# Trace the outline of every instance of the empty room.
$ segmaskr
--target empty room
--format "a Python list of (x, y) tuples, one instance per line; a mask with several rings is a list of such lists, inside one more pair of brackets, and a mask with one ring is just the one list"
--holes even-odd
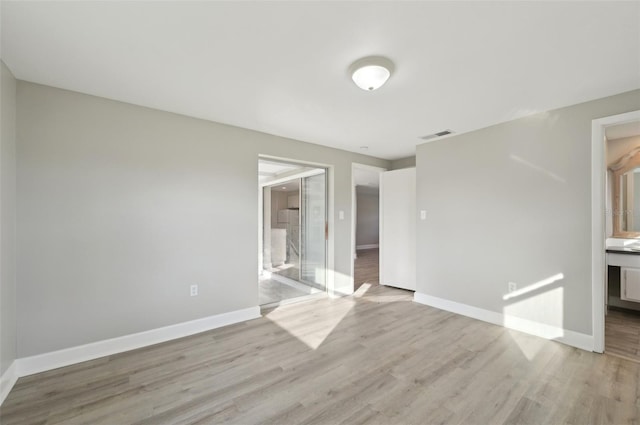
[(0, 1), (0, 425), (127, 424), (637, 424), (640, 420), (640, 223), (640, 192), (635, 190), (635, 177), (640, 175), (640, 1)]

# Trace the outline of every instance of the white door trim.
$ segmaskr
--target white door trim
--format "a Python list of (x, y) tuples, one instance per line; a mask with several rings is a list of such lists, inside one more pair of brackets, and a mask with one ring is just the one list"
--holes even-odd
[(286, 183), (293, 180), (298, 180), (304, 178), (326, 173), (328, 167), (324, 166), (318, 168), (294, 174), (284, 177), (264, 182), (260, 182), (260, 187), (264, 188), (264, 187), (277, 185), (281, 184)]
[(605, 269), (606, 265), (605, 226), (605, 203), (606, 143), (605, 132), (606, 128), (611, 126), (640, 120), (640, 110), (592, 120), (592, 134), (591, 151), (592, 161), (591, 165), (592, 231), (591, 235), (592, 245), (592, 306), (593, 348), (593, 352), (604, 353), (605, 321)]
[[(335, 181), (334, 176), (336, 168), (332, 165), (301, 160), (274, 156), (259, 153), (256, 165), (256, 173), (259, 160), (273, 160), (286, 163), (304, 165), (304, 166), (325, 169), (327, 186), (326, 188), (327, 204), (327, 213), (328, 235), (326, 256), (326, 290), (329, 296), (335, 296), (335, 235), (334, 228), (335, 224), (334, 215)], [(259, 259), (258, 266), (262, 268), (262, 251), (263, 247), (262, 236), (262, 222), (263, 190), (258, 190), (259, 201), (258, 204), (258, 239)], [(289, 180), (306, 176), (314, 175), (320, 172), (315, 171), (308, 174), (303, 173), (292, 176), (288, 176), (284, 179)], [(260, 188), (274, 184), (278, 180), (274, 180), (263, 185), (259, 182), (258, 187)], [(256, 277), (256, 288), (258, 288), (257, 275)]]

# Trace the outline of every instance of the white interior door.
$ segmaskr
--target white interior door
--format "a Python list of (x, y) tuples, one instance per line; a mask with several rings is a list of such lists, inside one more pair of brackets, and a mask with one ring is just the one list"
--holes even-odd
[(415, 167), (381, 173), (380, 188), (380, 284), (416, 291), (416, 176)]

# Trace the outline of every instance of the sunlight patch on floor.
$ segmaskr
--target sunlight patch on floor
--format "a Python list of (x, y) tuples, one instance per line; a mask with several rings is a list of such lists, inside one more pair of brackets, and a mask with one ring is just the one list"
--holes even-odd
[[(323, 318), (311, 327), (308, 323), (297, 322), (292, 322), (290, 317), (280, 319), (276, 313), (277, 309), (267, 314), (265, 317), (286, 331), (291, 335), (315, 351), (319, 347), (340, 323), (351, 310), (355, 304), (355, 301), (345, 298), (333, 303), (330, 307), (330, 314), (328, 318)], [(318, 317), (312, 314), (313, 310), (309, 309), (307, 318), (301, 318), (301, 321), (311, 321), (318, 320)]]
[(518, 331), (512, 330), (508, 330), (509, 334), (512, 339), (517, 345), (520, 350), (527, 360), (532, 361), (540, 351), (544, 348), (545, 344), (548, 344), (548, 341), (542, 338), (534, 336), (529, 335)]
[(371, 284), (367, 283), (363, 283), (354, 293), (353, 296), (357, 298), (359, 298), (363, 296), (371, 287)]
[[(563, 287), (558, 287), (548, 291), (531, 296), (526, 297), (503, 308), (504, 326), (513, 329), (519, 329), (551, 340), (563, 337), (564, 300)], [(524, 355), (530, 360), (534, 358), (544, 342), (544, 340), (535, 341), (535, 338), (513, 338)]]

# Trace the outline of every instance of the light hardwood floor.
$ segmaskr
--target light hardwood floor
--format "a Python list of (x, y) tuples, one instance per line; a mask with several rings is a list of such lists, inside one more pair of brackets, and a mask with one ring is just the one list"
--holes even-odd
[(358, 250), (354, 266), (354, 290), (356, 290), (364, 283), (368, 283), (372, 285), (376, 285), (379, 284), (379, 250), (377, 249), (372, 249)]
[(177, 340), (20, 379), (1, 408), (0, 424), (205, 424), (223, 423), (246, 424), (361, 424), (606, 424), (638, 423), (640, 406), (640, 364), (619, 358), (587, 352), (411, 302), (411, 292), (376, 285), (361, 295), (336, 299), (325, 298), (276, 308), (265, 317)]
[(633, 312), (610, 309), (605, 320), (605, 352), (624, 357), (640, 363), (640, 312)]

